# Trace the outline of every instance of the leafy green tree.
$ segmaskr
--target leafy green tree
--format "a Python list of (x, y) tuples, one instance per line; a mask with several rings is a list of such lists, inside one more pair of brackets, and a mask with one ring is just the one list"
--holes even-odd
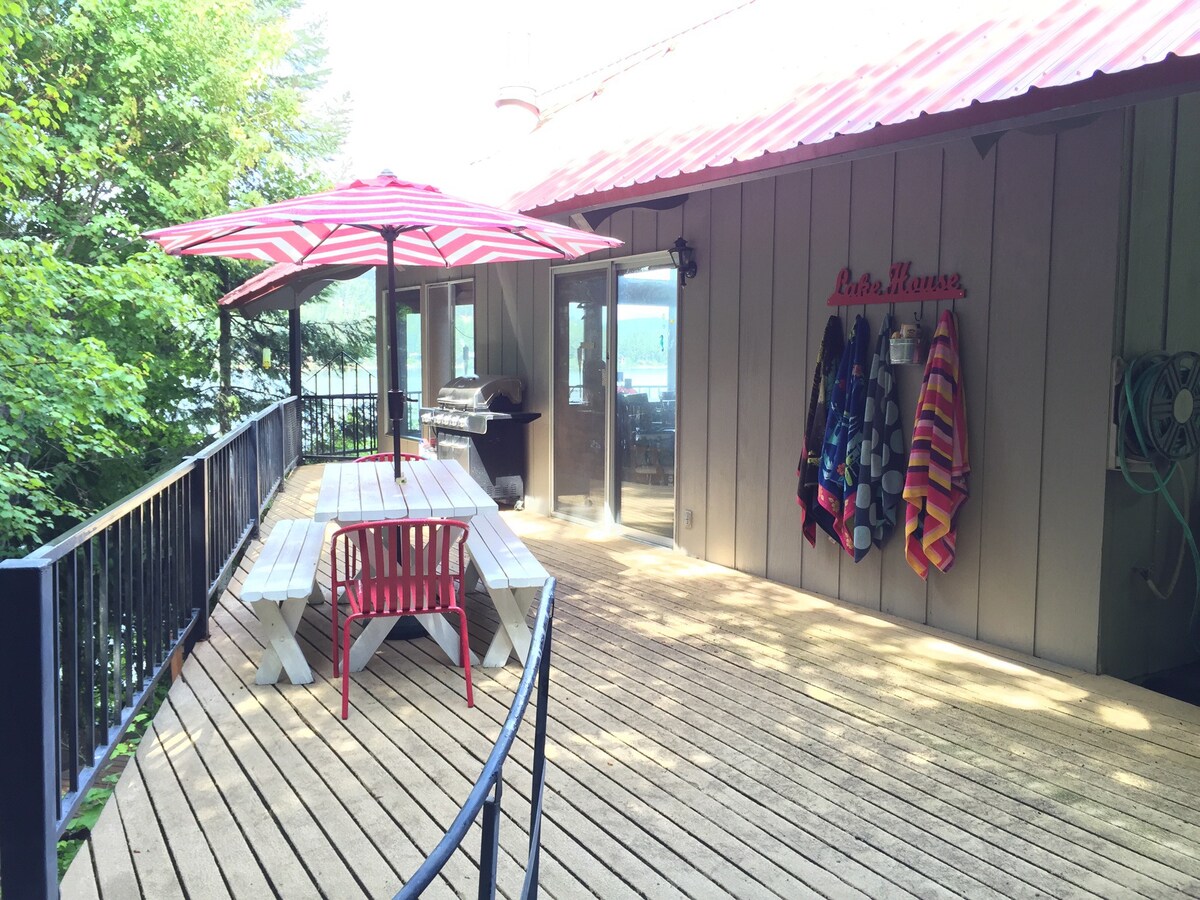
[(338, 114), (305, 115), (304, 97), (320, 83), (321, 48), (310, 38), (294, 34), (285, 16), (297, 3), (284, 0), (78, 0), (72, 3), (35, 3), (30, 10), (30, 36), (19, 52), (24, 70), (35, 75), (14, 82), (17, 102), (46, 104), (37, 98), (45, 84), (69, 87), (69, 96), (58, 116), (42, 123), (47, 165), (22, 197), (34, 211), (32, 217), (6, 220), (10, 229), (55, 242), (64, 256), (92, 264), (101, 249), (124, 256), (140, 245), (135, 236), (146, 229), (320, 189), (323, 179), (310, 173), (305, 164), (334, 152), (343, 124)]
[[(103, 338), (81, 332), (70, 308), (73, 303), (119, 304), (147, 296), (170, 296), (171, 284), (156, 268), (135, 257), (120, 266), (86, 267), (57, 258), (46, 244), (0, 240), (0, 306), (7, 326), (0, 331), (0, 470), (0, 494), (8, 501), (0, 504), (0, 549), (17, 550), (37, 540), (45, 523), (78, 515), (96, 500), (89, 475), (97, 459), (119, 459), (134, 454), (134, 442), (152, 437), (162, 425), (152, 418), (146, 407), (147, 384), (157, 364), (148, 351), (137, 361), (118, 360)], [(178, 316), (183, 308), (175, 305), (160, 314)], [(176, 320), (181, 329), (191, 324)]]
[(215, 412), (216, 298), (250, 273), (246, 265), (228, 261), (170, 258), (148, 247), (140, 231), (324, 188), (312, 164), (335, 151), (343, 125), (337, 111), (313, 115), (304, 106), (322, 77), (320, 43), (291, 29), (286, 18), (294, 0), (0, 0), (0, 378), (0, 556), (22, 551), (79, 516), (117, 498), (206, 437)]

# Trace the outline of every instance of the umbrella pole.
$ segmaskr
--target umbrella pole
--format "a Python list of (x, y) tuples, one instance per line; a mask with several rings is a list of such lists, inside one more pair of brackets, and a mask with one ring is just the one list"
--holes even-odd
[(399, 387), (399, 350), (396, 342), (398, 319), (395, 292), (394, 240), (399, 230), (392, 226), (385, 226), (381, 232), (386, 242), (388, 283), (387, 340), (389, 351), (389, 374), (388, 409), (393, 441), (394, 465), (394, 476), (398, 482), (401, 477), (401, 432), (406, 397)]

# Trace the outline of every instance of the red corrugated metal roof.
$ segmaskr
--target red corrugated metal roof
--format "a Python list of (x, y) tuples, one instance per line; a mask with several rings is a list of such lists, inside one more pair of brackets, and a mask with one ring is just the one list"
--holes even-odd
[[(909, 7), (843, 3), (860, 20), (849, 35), (844, 28), (819, 31), (811, 6), (788, 0), (755, 0), (544, 98), (542, 124), (516, 147), (477, 165), (476, 174), (496, 185), (531, 185), (512, 196), (505, 206), (525, 210), (595, 207), (619, 197), (646, 194), (852, 149), (846, 138), (859, 135), (858, 146), (871, 145), (874, 130), (921, 120), (931, 134), (943, 129), (925, 119), (1086, 81), (1097, 75), (1129, 72), (1174, 57), (1200, 54), (1200, 0), (1070, 0), (1048, 10), (1045, 3), (951, 4), (921, 22)], [(1060, 92), (1066, 102), (1078, 102), (1083, 94)], [(948, 114), (944, 127), (962, 127), (962, 122)], [(1095, 79), (1112, 90), (1129, 87)], [(976, 113), (973, 124), (990, 120)], [(911, 4), (923, 12), (936, 7)]]

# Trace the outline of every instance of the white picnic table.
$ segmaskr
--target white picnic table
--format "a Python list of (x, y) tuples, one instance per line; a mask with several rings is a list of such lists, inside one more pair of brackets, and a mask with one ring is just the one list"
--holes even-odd
[[(341, 463), (327, 464), (323, 473), (314, 518), (318, 522), (336, 521), (340, 526), (365, 521), (401, 518), (451, 518), (468, 522), (479, 513), (498, 511), (497, 504), (457, 461), (430, 459), (418, 462), (401, 462), (404, 483), (396, 484), (392, 462)], [(395, 624), (392, 618), (371, 619), (351, 647), (350, 671), (362, 671)], [(460, 665), (458, 635), (441, 613), (413, 616), (446, 653), (453, 664)], [(472, 652), (472, 664), (479, 662)]]

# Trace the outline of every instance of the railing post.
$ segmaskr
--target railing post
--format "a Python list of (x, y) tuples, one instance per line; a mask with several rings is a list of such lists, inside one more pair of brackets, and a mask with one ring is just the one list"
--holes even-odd
[(197, 456), (192, 459), (194, 467), (189, 477), (189, 544), (191, 567), (189, 575), (193, 608), (199, 611), (196, 624), (189, 637), (186, 649), (189, 653), (196, 640), (207, 640), (209, 636), (208, 614), (209, 578), (211, 569), (209, 536), (210, 532), (209, 485), (209, 457)]
[(0, 597), (8, 607), (5, 629), (0, 629), (0, 680), (6, 687), (0, 706), (2, 719), (10, 730), (4, 765), (0, 770), (0, 842), (0, 887), (5, 897), (38, 899), (58, 897), (57, 866), (57, 780), (55, 750), (57, 744), (54, 690), (58, 680), (54, 643), (56, 629), (52, 565), (10, 561), (0, 564)]
[(263, 498), (259, 466), (259, 442), (260, 438), (259, 419), (255, 418), (249, 424), (249, 454), (250, 458), (248, 462), (249, 474), (251, 482), (250, 495), (253, 499), (254, 505), (252, 512), (252, 526), (250, 534), (253, 539), (258, 539)]
[(280, 479), (279, 490), (281, 493), (285, 487), (287, 470), (286, 447), (287, 443), (286, 436), (287, 421), (286, 408), (286, 401), (281, 401), (276, 408), (275, 415), (278, 420), (278, 451), (277, 458), (279, 462)]

